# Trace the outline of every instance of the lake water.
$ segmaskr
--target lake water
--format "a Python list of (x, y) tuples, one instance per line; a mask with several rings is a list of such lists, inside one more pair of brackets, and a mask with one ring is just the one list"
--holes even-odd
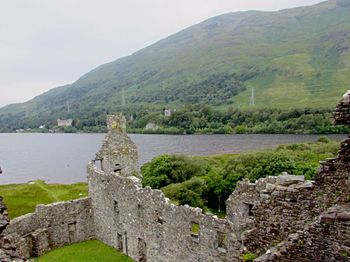
[[(19, 183), (25, 183), (32, 180), (41, 179), (49, 183), (63, 183), (86, 182), (86, 166), (89, 160), (94, 159), (95, 153), (99, 150), (104, 134), (0, 134), (0, 163), (3, 173), (0, 177), (0, 184)], [(164, 153), (175, 154), (198, 155), (206, 155), (232, 153), (238, 153), (265, 148), (273, 148), (280, 144), (292, 143), (310, 141), (315, 141), (320, 136), (314, 135), (183, 135), (142, 135), (132, 134), (130, 136), (137, 146), (139, 151), (139, 161), (141, 165), (156, 156)], [(346, 137), (345, 135), (332, 135), (329, 137), (340, 141)]]

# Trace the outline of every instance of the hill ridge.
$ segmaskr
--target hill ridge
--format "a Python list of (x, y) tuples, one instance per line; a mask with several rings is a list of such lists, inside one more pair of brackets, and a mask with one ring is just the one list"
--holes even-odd
[[(230, 108), (248, 108), (251, 91), (254, 87), (256, 97), (255, 102), (257, 108), (299, 108), (310, 107), (328, 108), (335, 104), (338, 98), (348, 87), (350, 80), (347, 74), (350, 66), (350, 5), (348, 1), (340, 0), (330, 0), (312, 6), (300, 7), (272, 12), (260, 11), (251, 11), (228, 13), (207, 19), (202, 22), (184, 29), (130, 55), (96, 67), (71, 84), (55, 88), (25, 103), (6, 106), (0, 109), (0, 124), (5, 124), (11, 128), (15, 126), (7, 124), (9, 117), (15, 119), (16, 126), (37, 126), (43, 123), (53, 123), (57, 118), (72, 117), (76, 119), (100, 116), (110, 112), (122, 111), (127, 112), (159, 110), (164, 107), (177, 108), (187, 104), (211, 105), (219, 109)], [(65, 106), (69, 101), (71, 113), (68, 117)], [(122, 92), (125, 96), (126, 106), (122, 106)]]

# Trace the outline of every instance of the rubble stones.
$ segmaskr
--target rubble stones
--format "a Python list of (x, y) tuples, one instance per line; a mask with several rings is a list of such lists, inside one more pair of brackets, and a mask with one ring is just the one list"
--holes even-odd
[(294, 184), (301, 183), (299, 182), (304, 182), (305, 180), (303, 176), (297, 176), (289, 175), (284, 172), (284, 174), (278, 176), (276, 181), (276, 185), (284, 186), (288, 186)]

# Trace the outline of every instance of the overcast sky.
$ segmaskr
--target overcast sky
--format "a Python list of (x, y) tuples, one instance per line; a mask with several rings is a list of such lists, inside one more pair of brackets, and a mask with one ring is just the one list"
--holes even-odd
[(101, 64), (115, 60), (120, 57), (128, 55), (167, 36), (187, 27), (211, 17), (229, 12), (248, 10), (276, 10), (305, 5), (310, 5), (321, 2), (321, 0), (0, 0), (0, 107), (10, 103), (21, 102), (28, 100), (45, 91), (58, 86), (74, 82), (77, 78)]

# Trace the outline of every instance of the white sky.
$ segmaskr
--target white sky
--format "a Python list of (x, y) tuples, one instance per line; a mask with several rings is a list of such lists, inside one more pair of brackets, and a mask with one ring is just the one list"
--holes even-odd
[(26, 101), (43, 92), (55, 87), (73, 82), (82, 75), (99, 65), (130, 54), (167, 36), (210, 17), (230, 12), (248, 10), (276, 10), (305, 5), (311, 5), (322, 1), (320, 0), (0, 0), (0, 107), (10, 103)]

